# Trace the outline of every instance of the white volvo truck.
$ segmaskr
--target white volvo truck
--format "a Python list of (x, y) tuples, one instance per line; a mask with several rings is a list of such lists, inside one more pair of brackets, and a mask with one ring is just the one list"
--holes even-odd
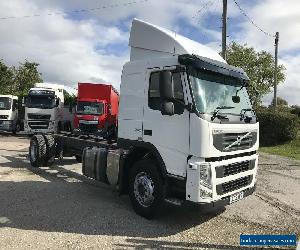
[(20, 120), (18, 106), (19, 108), (18, 102), (18, 98), (17, 96), (9, 95), (0, 95), (0, 131), (4, 131), (11, 132), (15, 133), (20, 131), (22, 126), (22, 120), (21, 118)]
[(228, 205), (252, 194), (255, 188), (258, 160), (258, 145), (259, 125), (253, 112), (247, 91), (249, 79), (243, 70), (229, 65), (216, 52), (209, 48), (172, 32), (145, 22), (134, 19), (132, 25), (129, 44), (131, 48), (130, 61), (123, 66), (120, 94), (118, 125), (118, 135), (116, 139), (109, 141), (90, 135), (74, 135), (70, 133), (60, 133), (53, 136), (39, 135), (32, 138), (29, 152), (32, 165), (38, 167), (51, 162), (54, 157), (82, 154), (82, 171), (85, 176), (116, 186), (121, 194), (129, 194), (134, 210), (139, 214), (147, 218), (154, 217), (165, 200), (179, 205), (183, 201), (189, 201), (198, 204)]
[(72, 128), (73, 118), (73, 113), (69, 111), (69, 108), (64, 107), (64, 87), (63, 85), (48, 83), (36, 83), (34, 87), (30, 89), (25, 103), (25, 114), (24, 129), (27, 134), (44, 133), (56, 133), (62, 130), (69, 130)]

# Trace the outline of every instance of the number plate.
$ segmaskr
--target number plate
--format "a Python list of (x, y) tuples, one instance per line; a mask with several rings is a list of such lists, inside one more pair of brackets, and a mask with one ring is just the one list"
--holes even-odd
[(230, 200), (229, 203), (231, 204), (238, 201), (243, 199), (244, 197), (244, 192), (242, 191), (237, 193), (236, 193), (230, 196)]

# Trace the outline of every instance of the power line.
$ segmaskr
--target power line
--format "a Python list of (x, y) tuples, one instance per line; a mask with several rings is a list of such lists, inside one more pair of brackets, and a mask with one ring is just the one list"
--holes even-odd
[(246, 13), (237, 2), (238, 1), (234, 0), (233, 1), (239, 9), (244, 16), (248, 19), (248, 21), (260, 31), (266, 35), (271, 37), (275, 37), (275, 36), (267, 32), (258, 26)]
[(122, 7), (131, 5), (146, 2), (150, 0), (142, 0), (140, 1), (134, 1), (123, 3), (107, 5), (93, 8), (85, 9), (80, 9), (67, 11), (59, 12), (54, 12), (43, 14), (38, 14), (19, 16), (14, 16), (0, 17), (0, 20), (17, 19), (24, 18), (28, 18), (45, 16), (62, 15), (70, 13), (81, 13), (86, 12), (97, 11), (105, 9), (110, 9), (118, 7)]
[(192, 19), (197, 18), (198, 15), (203, 11), (214, 4), (213, 3), (212, 1), (209, 1), (204, 4), (203, 5), (192, 17)]

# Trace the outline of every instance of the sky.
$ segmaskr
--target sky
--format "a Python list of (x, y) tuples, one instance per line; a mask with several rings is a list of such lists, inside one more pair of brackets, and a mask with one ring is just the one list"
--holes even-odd
[[(221, 30), (222, 0), (104, 0), (100, 1), (92, 0), (53, 0), (49, 1), (33, 0), (11, 0), (0, 2), (0, 57), (7, 65), (16, 65), (26, 59), (40, 63), (39, 69), (45, 82), (56, 82), (72, 87), (76, 87), (78, 82), (101, 82), (110, 83), (119, 89), (123, 64), (129, 60), (130, 49), (128, 43), (131, 21), (135, 17), (177, 32), (187, 37), (212, 48), (217, 51), (221, 51)], [(286, 67), (286, 81), (278, 89), (278, 96), (287, 100), (290, 105), (296, 104), (300, 105), (300, 11), (300, 0), (255, 0), (251, 1), (241, 0), (236, 0), (254, 22), (265, 31), (271, 34), (280, 33), (279, 48), (279, 63)], [(266, 35), (257, 29), (241, 12), (232, 0), (228, 0), (228, 43), (234, 41), (254, 47), (257, 51), (264, 50), (274, 53), (274, 38)], [(264, 98), (264, 104), (270, 102), (272, 94)]]

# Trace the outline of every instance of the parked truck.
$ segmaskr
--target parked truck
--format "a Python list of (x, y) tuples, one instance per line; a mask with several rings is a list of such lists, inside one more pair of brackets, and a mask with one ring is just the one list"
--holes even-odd
[(199, 204), (227, 205), (242, 199), (254, 192), (258, 165), (259, 125), (253, 112), (247, 91), (249, 79), (243, 70), (229, 65), (222, 59), (218, 53), (207, 47), (175, 33), (148, 23), (134, 19), (132, 25), (129, 43), (131, 48), (130, 59), (123, 67), (121, 82), (117, 140), (112, 141), (90, 135), (75, 136), (71, 133), (57, 134), (53, 136), (39, 135), (32, 138), (29, 152), (31, 164), (37, 167), (47, 164), (49, 159), (83, 152), (82, 172), (86, 176), (117, 187), (120, 194), (128, 194), (135, 212), (147, 218), (151, 218), (160, 211), (160, 207), (165, 201), (177, 204), (187, 201)]
[(19, 108), (19, 103), (18, 98), (17, 96), (9, 95), (0, 95), (0, 131), (5, 131), (15, 133), (20, 131), (22, 127), (23, 123), (23, 120), (22, 113)]
[(117, 123), (117, 119), (119, 99), (119, 95), (116, 89), (112, 85), (95, 83), (78, 83), (78, 91), (76, 112), (74, 116), (74, 128), (79, 130), (84, 133), (97, 133), (105, 137), (109, 137), (116, 136)]
[(25, 103), (25, 114), (24, 129), (27, 134), (44, 133), (56, 133), (63, 130), (72, 130), (73, 118), (73, 112), (69, 107), (65, 107), (64, 102), (64, 87), (63, 85), (48, 83), (36, 83), (34, 87), (30, 89)]

